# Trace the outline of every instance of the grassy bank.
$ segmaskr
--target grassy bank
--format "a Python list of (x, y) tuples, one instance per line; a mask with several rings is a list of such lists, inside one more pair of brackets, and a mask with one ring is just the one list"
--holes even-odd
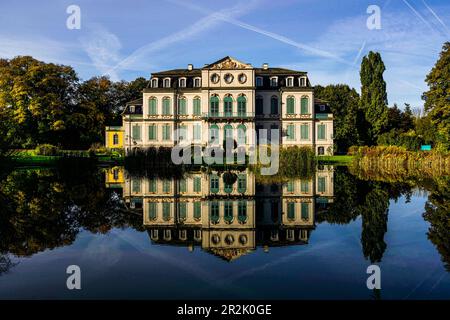
[(335, 155), (331, 156), (317, 156), (316, 158), (319, 163), (334, 164), (342, 164), (346, 165), (352, 163), (354, 156), (348, 155)]
[(443, 175), (450, 175), (450, 153), (444, 153), (421, 151), (408, 151), (404, 148), (393, 146), (375, 146), (373, 147), (351, 147), (349, 153), (354, 156), (356, 160), (354, 166), (356, 166), (358, 171), (362, 171), (381, 170), (385, 172), (400, 172), (404, 171), (411, 172), (415, 172), (418, 174), (430, 176)]

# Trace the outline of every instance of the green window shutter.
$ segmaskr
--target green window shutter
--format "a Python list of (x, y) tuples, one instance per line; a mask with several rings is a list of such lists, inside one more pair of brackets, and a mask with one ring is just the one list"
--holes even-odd
[(231, 193), (233, 189), (233, 185), (232, 184), (228, 184), (224, 183), (224, 192), (229, 194), (230, 193)]
[(194, 208), (194, 211), (193, 216), (195, 220), (200, 220), (201, 218), (201, 203), (199, 200), (198, 202), (194, 202), (193, 204)]
[(278, 110), (278, 98), (276, 97), (272, 97), (271, 100), (271, 114), (274, 115), (278, 114), (279, 113)]
[(326, 134), (326, 128), (325, 124), (319, 124), (318, 127), (318, 139), (321, 140), (325, 140)]
[(156, 115), (157, 113), (157, 99), (155, 98), (150, 98), (149, 101), (149, 115)]
[(201, 178), (199, 177), (195, 177), (194, 180), (194, 192), (201, 192)]
[(178, 114), (181, 115), (186, 115), (186, 99), (184, 98), (180, 99), (179, 100), (179, 107)]
[(302, 97), (301, 100), (301, 114), (306, 114), (310, 113), (308, 111), (309, 107), (308, 109), (309, 99), (306, 97)]
[(288, 135), (287, 139), (291, 141), (295, 140), (295, 125), (291, 124), (287, 126), (287, 135)]
[(318, 192), (326, 192), (326, 183), (325, 179), (327, 178), (324, 177), (318, 177)]
[(247, 179), (246, 175), (239, 175), (238, 178), (238, 192), (241, 193), (245, 193), (246, 191), (247, 183)]
[(217, 193), (219, 190), (219, 180), (218, 176), (214, 175), (211, 175), (213, 176), (210, 176), (210, 192), (213, 193)]
[(294, 220), (295, 218), (295, 204), (294, 202), (291, 202), (287, 203), (287, 218), (290, 220)]
[(226, 201), (224, 204), (224, 221), (228, 223), (230, 223), (232, 222), (234, 217), (233, 216), (233, 202), (229, 201)]
[(156, 180), (154, 179), (150, 179), (149, 182), (149, 192), (154, 193), (156, 192), (157, 188)]
[(219, 127), (216, 125), (211, 125), (209, 129), (209, 141), (211, 142), (219, 139)]
[(216, 224), (218, 223), (220, 219), (219, 212), (219, 203), (215, 201), (209, 203), (211, 223)]
[(309, 193), (309, 181), (303, 180), (301, 182), (301, 192), (304, 193)]
[(214, 116), (218, 116), (219, 110), (219, 98), (216, 96), (212, 96), (210, 99), (210, 109), (209, 111), (210, 115)]
[(171, 99), (169, 98), (164, 98), (163, 101), (163, 115), (171, 115)]
[(166, 221), (170, 220), (171, 216), (171, 204), (169, 202), (165, 202), (162, 204), (163, 212), (163, 219)]
[(310, 139), (309, 138), (309, 125), (307, 124), (302, 124), (301, 127), (301, 139), (306, 140)]
[(237, 136), (238, 134), (237, 141), (238, 139), (237, 143), (241, 145), (247, 143), (246, 133), (246, 129), (245, 125), (242, 124), (238, 126), (237, 131)]
[(245, 201), (239, 201), (238, 206), (238, 221), (241, 223), (245, 223), (247, 220), (247, 202)]
[(245, 116), (246, 114), (246, 97), (244, 96), (239, 96), (237, 100), (238, 106), (238, 115), (241, 116)]
[(156, 125), (150, 125), (149, 128), (149, 140), (156, 140), (157, 138), (157, 132), (156, 128), (157, 129)]
[(193, 127), (193, 136), (194, 140), (201, 140), (201, 125), (197, 124), (196, 123)]
[(180, 179), (179, 182), (179, 192), (186, 192), (187, 188), (187, 186), (186, 179)]
[(201, 115), (201, 102), (200, 98), (194, 98), (193, 103), (193, 114), (199, 116), (197, 115)]
[(141, 181), (138, 179), (133, 179), (132, 182), (132, 192), (135, 193), (140, 193), (141, 191)]
[(164, 180), (163, 183), (163, 192), (166, 193), (170, 193), (171, 191), (171, 180)]
[(185, 202), (182, 202), (178, 204), (178, 212), (180, 220), (186, 220), (187, 214), (187, 206)]
[(148, 204), (148, 219), (151, 220), (156, 220), (157, 216), (157, 204), (153, 202), (149, 203)]
[(138, 125), (134, 125), (132, 129), (132, 138), (135, 140), (139, 140), (137, 141), (141, 140), (141, 127)]
[(164, 125), (163, 128), (163, 140), (170, 140), (171, 138), (171, 126), (169, 125)]
[(287, 100), (287, 114), (294, 114), (295, 112), (295, 99), (292, 97), (288, 97)]
[(232, 109), (233, 101), (232, 97), (228, 96), (224, 98), (224, 112), (225, 116), (231, 116), (233, 111)]
[(287, 186), (287, 192), (292, 192), (290, 193), (294, 192), (294, 186), (295, 188), (294, 181), (288, 181)]
[(309, 204), (307, 203), (301, 203), (301, 219), (306, 220), (310, 219), (309, 218)]
[(187, 138), (187, 129), (186, 125), (181, 125), (179, 128), (178, 133), (178, 137), (179, 141), (186, 140)]

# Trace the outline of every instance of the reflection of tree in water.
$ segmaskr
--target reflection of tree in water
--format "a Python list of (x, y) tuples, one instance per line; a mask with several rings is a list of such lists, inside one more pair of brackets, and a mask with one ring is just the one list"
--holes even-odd
[(363, 249), (363, 253), (366, 258), (370, 259), (371, 263), (380, 262), (386, 248), (386, 244), (384, 241), (384, 236), (387, 231), (387, 225), (389, 201), (389, 197), (388, 192), (378, 187), (375, 187), (366, 195), (364, 205), (359, 207), (361, 211), (362, 221), (362, 229), (361, 240)]
[(0, 275), (8, 273), (10, 269), (16, 265), (17, 263), (12, 262), (9, 256), (7, 255), (0, 254)]
[(107, 233), (111, 228), (131, 225), (142, 228), (142, 218), (132, 216), (127, 213), (122, 204), (121, 195), (114, 195), (105, 188), (103, 174), (95, 167), (77, 168), (69, 165), (66, 169), (55, 170), (51, 169), (40, 169), (16, 170), (8, 173), (0, 182), (0, 207), (2, 211), (0, 215), (0, 253), (9, 253), (19, 256), (28, 256), (41, 251), (67, 245), (72, 243), (82, 228), (93, 232)]
[(425, 205), (425, 212), (423, 215), (425, 220), (431, 224), (427, 234), (428, 238), (436, 247), (439, 253), (447, 271), (450, 271), (450, 177), (443, 177), (435, 180), (433, 191), (432, 190)]

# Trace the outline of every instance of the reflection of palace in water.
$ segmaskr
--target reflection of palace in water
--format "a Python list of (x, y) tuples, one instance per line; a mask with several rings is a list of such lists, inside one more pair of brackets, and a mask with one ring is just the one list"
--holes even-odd
[(314, 176), (309, 179), (294, 179), (281, 183), (258, 183), (254, 174), (247, 170), (240, 172), (235, 171), (235, 183), (229, 184), (230, 180), (223, 178), (227, 174), (215, 172), (192, 172), (179, 179), (125, 177), (123, 168), (118, 167), (108, 170), (106, 179), (107, 187), (122, 187), (124, 200), (130, 210), (143, 215), (143, 223), (148, 229), (149, 235), (153, 243), (185, 246), (192, 250), (197, 246), (229, 261), (239, 257), (261, 246), (268, 252), (269, 247), (307, 243), (311, 232), (315, 227), (314, 216), (318, 211), (327, 209), (328, 204), (333, 201), (334, 188), (333, 183), (333, 168), (329, 166), (319, 167)]

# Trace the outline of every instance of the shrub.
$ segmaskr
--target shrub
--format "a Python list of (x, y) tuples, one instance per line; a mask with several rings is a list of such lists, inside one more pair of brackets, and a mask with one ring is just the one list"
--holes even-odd
[(35, 153), (36, 155), (49, 156), (54, 156), (58, 155), (59, 151), (59, 148), (53, 145), (49, 144), (40, 144), (42, 145), (38, 145), (35, 149)]
[(100, 154), (104, 154), (107, 153), (107, 150), (105, 146), (100, 143), (93, 143), (89, 149), (88, 151), (90, 155)]

